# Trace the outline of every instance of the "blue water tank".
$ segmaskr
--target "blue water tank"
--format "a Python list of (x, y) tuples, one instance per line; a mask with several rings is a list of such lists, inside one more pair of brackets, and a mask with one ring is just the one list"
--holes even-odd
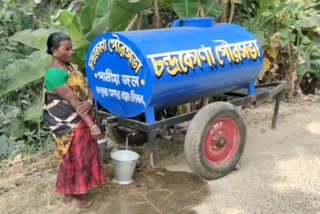
[(238, 25), (226, 23), (217, 24), (213, 18), (202, 18), (180, 19), (174, 21), (171, 28), (163, 29), (105, 33), (97, 37), (91, 44), (86, 57), (86, 72), (89, 84), (96, 100), (108, 111), (117, 116), (130, 118), (144, 113), (149, 109), (160, 109), (181, 104), (245, 87), (254, 82), (262, 69), (263, 61), (263, 52), (259, 43), (252, 33)]

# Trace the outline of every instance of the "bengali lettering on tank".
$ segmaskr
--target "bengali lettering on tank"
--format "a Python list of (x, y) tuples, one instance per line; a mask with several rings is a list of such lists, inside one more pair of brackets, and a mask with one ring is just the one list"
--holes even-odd
[(137, 76), (125, 75), (121, 75), (121, 79), (124, 85), (127, 85), (129, 87), (139, 87), (139, 77)]
[(146, 106), (144, 99), (144, 96), (135, 92), (135, 90), (131, 90), (130, 92), (126, 91), (123, 91), (115, 89), (97, 86), (95, 88), (97, 93), (102, 97), (110, 97), (119, 100), (119, 101), (130, 102), (143, 105), (145, 108)]
[(143, 68), (142, 63), (136, 55), (131, 49), (131, 48), (121, 41), (120, 40), (118, 35), (117, 34), (113, 34), (113, 38), (108, 40), (108, 44), (109, 52), (112, 53), (115, 51), (121, 58), (125, 58), (128, 59), (132, 69), (136, 71), (134, 72), (137, 73), (141, 70), (142, 66)]
[(215, 59), (212, 53), (211, 47), (203, 47), (203, 45), (200, 49), (196, 49), (184, 51), (179, 51), (166, 53), (154, 54), (146, 56), (151, 60), (157, 77), (161, 77), (165, 70), (171, 75), (174, 76), (180, 73), (188, 73), (189, 68), (194, 69), (198, 66), (202, 69), (203, 63), (207, 63), (211, 67), (216, 65)]
[(234, 63), (238, 64), (244, 60), (247, 59), (252, 60), (256, 60), (261, 56), (259, 46), (258, 48), (257, 40), (253, 40), (242, 42), (228, 44), (226, 41), (222, 40), (214, 40), (212, 41), (219, 44), (215, 49), (217, 60), (221, 66), (224, 66), (225, 62), (226, 61), (220, 57), (226, 57), (228, 62), (230, 63)]
[(90, 70), (94, 70), (96, 64), (102, 53), (107, 52), (112, 54), (115, 53), (117, 54), (121, 57), (119, 58), (123, 58), (127, 59), (131, 67), (135, 72), (137, 75), (142, 68), (143, 68), (143, 64), (142, 63), (131, 48), (119, 39), (119, 36), (116, 34), (112, 34), (113, 37), (109, 39), (102, 38), (102, 40), (95, 45), (92, 50), (88, 61), (88, 66), (92, 69)]
[(118, 74), (113, 74), (111, 70), (110, 69), (106, 69), (104, 72), (100, 71), (95, 73), (94, 76), (97, 79), (99, 79), (103, 81), (104, 82), (106, 82), (114, 84), (117, 86), (120, 85), (120, 75)]
[(172, 76), (175, 76), (180, 73), (183, 74), (187, 74), (189, 71), (189, 69), (195, 70), (195, 68), (203, 69), (203, 65), (206, 64), (213, 70), (218, 68), (218, 66), (222, 67), (225, 66), (226, 62), (230, 64), (239, 64), (245, 60), (256, 60), (261, 57), (261, 53), (256, 40), (252, 40), (230, 44), (223, 40), (212, 40), (217, 45), (213, 47), (206, 47), (202, 45), (199, 49), (195, 49), (179, 51), (154, 54), (148, 55), (147, 58), (150, 59), (153, 66), (156, 77), (161, 78), (164, 72), (166, 72)]
[(103, 53), (107, 51), (107, 40), (105, 39), (103, 39), (95, 45), (90, 54), (89, 61), (88, 60), (89, 67), (93, 70), (96, 64), (98, 59), (101, 55)]
[[(87, 65), (92, 71), (93, 77), (98, 83), (94, 89), (96, 94), (102, 98), (107, 98), (108, 103), (111, 100), (133, 104), (142, 105), (146, 108), (145, 98), (142, 92), (142, 90), (146, 83), (144, 78), (146, 77), (141, 72), (143, 65), (141, 61), (130, 47), (130, 45), (121, 40), (121, 36), (116, 34), (107, 34), (99, 39), (92, 48), (87, 64)], [(122, 59), (124, 60), (119, 61), (122, 65), (113, 67), (106, 62), (100, 64), (99, 60), (110, 60), (112, 54), (113, 58)], [(127, 60), (127, 64), (122, 62)], [(124, 68), (126, 70), (120, 70)]]
[[(111, 69), (108, 68), (104, 71), (100, 71), (95, 73), (94, 76), (95, 78), (103, 81), (104, 82), (113, 84), (117, 86), (118, 86), (121, 84), (125, 85), (131, 88), (132, 87), (139, 87), (139, 78), (138, 76), (126, 75), (122, 74), (122, 75), (114, 73), (112, 73)], [(145, 81), (140, 80), (140, 83)], [(143, 85), (142, 83), (141, 85)]]
[[(108, 68), (104, 71), (100, 71), (95, 73), (94, 76), (95, 78), (100, 80), (103, 82), (111, 84), (110, 88), (96, 86), (96, 92), (102, 97), (109, 97), (126, 102), (130, 102), (143, 105), (146, 106), (144, 99), (144, 96), (137, 93), (134, 89), (134, 88), (138, 89), (139, 86), (140, 88), (139, 81), (139, 77), (137, 76), (128, 75), (120, 74), (113, 73), (111, 69), (109, 68)], [(123, 85), (129, 90), (125, 91), (118, 90), (122, 84)], [(145, 81), (140, 80), (140, 83)]]

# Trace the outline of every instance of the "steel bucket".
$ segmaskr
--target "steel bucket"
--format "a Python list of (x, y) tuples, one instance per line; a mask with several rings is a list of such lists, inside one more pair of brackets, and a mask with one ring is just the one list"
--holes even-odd
[(116, 150), (118, 151), (111, 152), (111, 156), (113, 164), (114, 182), (118, 183), (119, 184), (123, 184), (123, 185), (132, 183), (132, 179), (135, 169), (137, 161), (140, 157), (138, 153), (128, 150)]

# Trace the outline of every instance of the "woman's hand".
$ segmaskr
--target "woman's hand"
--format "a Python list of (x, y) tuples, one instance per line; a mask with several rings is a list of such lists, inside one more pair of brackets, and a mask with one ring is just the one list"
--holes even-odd
[(92, 103), (88, 101), (82, 101), (84, 102), (80, 102), (79, 106), (77, 108), (77, 113), (80, 114), (87, 114), (90, 110), (92, 107)]
[(97, 125), (92, 125), (94, 126), (90, 127), (91, 135), (92, 139), (97, 140), (101, 139), (103, 136), (100, 129)]

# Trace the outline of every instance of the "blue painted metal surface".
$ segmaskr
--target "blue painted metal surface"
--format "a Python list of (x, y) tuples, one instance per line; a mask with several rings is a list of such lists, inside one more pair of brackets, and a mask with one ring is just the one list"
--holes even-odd
[(263, 52), (256, 38), (244, 28), (233, 24), (216, 24), (213, 18), (196, 18), (173, 21), (172, 28), (164, 29), (107, 33), (101, 35), (93, 41), (88, 51), (86, 59), (86, 71), (89, 84), (96, 100), (107, 110), (115, 115), (123, 117), (132, 117), (142, 114), (146, 115), (150, 123), (154, 120), (152, 115), (154, 110), (176, 105), (227, 92), (247, 86), (250, 97), (255, 94), (254, 82), (262, 69), (263, 61)]

